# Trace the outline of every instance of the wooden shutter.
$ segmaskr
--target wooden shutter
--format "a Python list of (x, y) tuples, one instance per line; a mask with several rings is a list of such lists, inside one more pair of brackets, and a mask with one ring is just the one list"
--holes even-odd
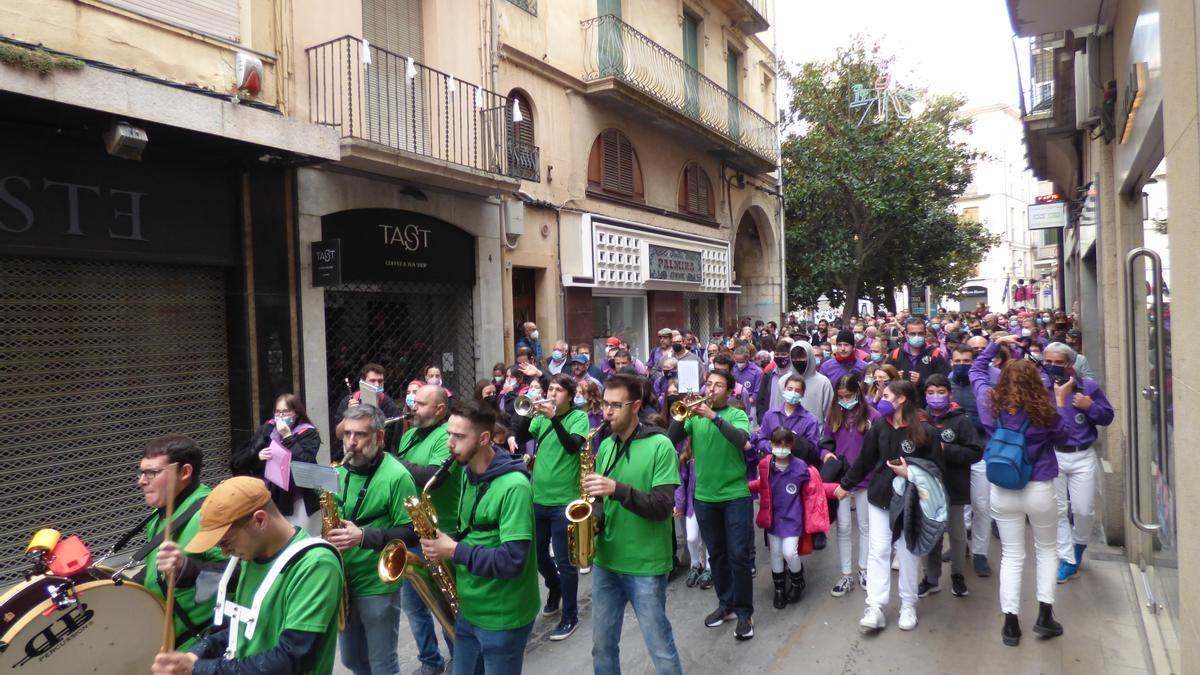
[(712, 217), (714, 209), (712, 184), (704, 170), (697, 163), (691, 163), (685, 167), (683, 179), (681, 183), (681, 193), (679, 203), (680, 210), (695, 215), (706, 217)]
[(234, 42), (240, 41), (240, 9), (239, 0), (106, 0), (107, 4), (124, 9), (139, 15), (215, 37)]
[[(516, 140), (523, 144), (534, 145), (534, 125), (531, 107), (528, 101), (524, 95), (518, 92), (511, 93), (511, 99), (516, 101), (523, 118), (522, 122), (512, 122), (512, 129)], [(508, 116), (511, 122), (512, 113), (510, 104), (508, 112)]]
[(634, 155), (632, 145), (624, 134), (614, 129), (610, 129), (603, 132), (602, 143), (602, 187), (607, 190), (631, 196), (635, 195), (634, 166)]

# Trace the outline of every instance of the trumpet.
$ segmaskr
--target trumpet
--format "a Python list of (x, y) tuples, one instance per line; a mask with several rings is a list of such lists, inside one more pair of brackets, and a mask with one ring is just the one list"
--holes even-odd
[(591, 496), (582, 486), (582, 481), (595, 471), (595, 457), (591, 447), (594, 437), (607, 428), (607, 422), (603, 422), (588, 433), (580, 450), (580, 497), (567, 505), (565, 515), (568, 521), (568, 559), (572, 565), (578, 567), (581, 574), (588, 574), (595, 554), (595, 497)]
[(695, 415), (696, 408), (711, 401), (713, 397), (711, 395), (692, 401), (677, 401), (670, 407), (669, 411), (671, 416), (675, 421), (682, 422)]
[(547, 402), (553, 402), (549, 397), (535, 400), (526, 395), (517, 398), (514, 403), (514, 411), (519, 415), (525, 417), (531, 417), (537, 414), (536, 410), (537, 406)]

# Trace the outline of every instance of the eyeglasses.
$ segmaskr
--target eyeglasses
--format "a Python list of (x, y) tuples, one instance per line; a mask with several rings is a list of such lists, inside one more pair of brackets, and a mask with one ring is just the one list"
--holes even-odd
[(144, 478), (148, 481), (152, 481), (164, 472), (166, 469), (139, 469), (137, 472), (137, 480), (139, 481)]
[(600, 404), (602, 409), (614, 412), (633, 404), (635, 401), (619, 402), (614, 402), (604, 401)]

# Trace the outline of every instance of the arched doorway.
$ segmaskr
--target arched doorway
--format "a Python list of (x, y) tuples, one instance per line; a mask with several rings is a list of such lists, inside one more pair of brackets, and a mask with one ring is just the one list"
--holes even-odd
[(747, 210), (740, 219), (734, 241), (734, 258), (733, 283), (741, 288), (741, 293), (737, 300), (738, 318), (747, 317), (765, 320), (777, 319), (780, 312), (779, 301), (780, 281), (777, 273), (773, 274), (773, 261), (777, 258), (775, 245), (769, 218), (760, 207), (755, 206)]

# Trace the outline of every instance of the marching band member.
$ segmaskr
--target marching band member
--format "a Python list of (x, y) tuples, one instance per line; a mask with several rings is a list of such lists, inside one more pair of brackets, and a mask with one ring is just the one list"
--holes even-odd
[[(151, 670), (156, 675), (214, 674), (277, 675), (308, 673), (324, 675), (332, 672), (343, 583), (342, 565), (333, 546), (292, 525), (279, 511), (262, 479), (239, 475), (217, 484), (200, 509), (200, 529), (183, 550), (191, 554), (203, 553), (215, 546), (231, 558), (217, 590), (216, 617), (220, 628), (201, 639), (189, 652), (165, 652), (157, 655)], [(231, 588), (230, 579), (237, 570), (237, 584)]]
[(610, 424), (611, 435), (601, 443), (594, 472), (583, 479), (583, 489), (598, 500), (594, 507), (603, 509), (603, 527), (597, 538), (592, 590), (593, 606), (593, 662), (596, 675), (620, 674), (619, 643), (626, 603), (632, 605), (657, 674), (683, 672), (665, 607), (667, 575), (672, 570), (672, 515), (675, 487), (679, 484), (678, 463), (674, 446), (661, 429), (639, 423), (642, 385), (638, 377), (616, 374), (607, 380), (604, 393), (605, 420)]
[(400, 671), (397, 649), (401, 605), (401, 588), (381, 580), (377, 572), (379, 552), (392, 539), (402, 539), (411, 549), (416, 547), (417, 539), (403, 500), (418, 493), (412, 476), (400, 461), (383, 450), (386, 421), (378, 407), (366, 404), (348, 408), (341, 422), (346, 460), (336, 468), (341, 489), (336, 505), (342, 526), (330, 530), (326, 538), (342, 553), (349, 588), (350, 608), (347, 624), (339, 639), (342, 663), (357, 675), (398, 675)]
[(448, 425), (450, 451), (458, 463), (466, 467), (466, 480), (462, 493), (458, 520), (459, 542), (439, 530), (436, 538), (420, 540), (427, 560), (434, 562), (445, 560), (454, 562), (460, 607), (456, 622), (453, 661), (455, 675), (472, 675), (477, 672), (498, 673), (520, 673), (525, 649), (538, 610), (539, 600), (536, 564), (530, 550), (534, 538), (533, 491), (524, 462), (491, 443), (496, 421), (494, 410), (471, 401), (453, 407)]

